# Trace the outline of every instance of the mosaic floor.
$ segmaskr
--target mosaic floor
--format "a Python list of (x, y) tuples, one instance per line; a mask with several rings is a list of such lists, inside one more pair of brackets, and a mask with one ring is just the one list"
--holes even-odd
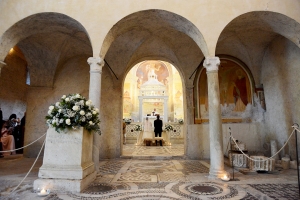
[[(87, 188), (81, 193), (72, 193), (61, 191), (53, 191), (46, 197), (38, 197), (32, 187), (32, 183), (37, 177), (37, 170), (29, 176), (29, 180), (13, 193), (13, 198), (5, 196), (14, 188), (17, 183), (12, 180), (22, 179), (23, 175), (4, 175), (10, 170), (1, 168), (2, 163), (0, 161), (0, 183), (9, 184), (4, 190), (0, 184), (0, 199), (38, 200), (61, 200), (80, 199), (84, 200), (107, 199), (121, 200), (130, 199), (143, 200), (158, 199), (162, 200), (177, 199), (183, 200), (188, 199), (196, 200), (201, 199), (228, 199), (257, 200), (261, 199), (265, 200), (274, 199), (278, 200), (293, 199), (299, 199), (299, 193), (297, 181), (297, 171), (292, 169), (283, 171), (277, 170), (277, 173), (260, 173), (248, 175), (244, 175), (236, 170), (234, 171), (235, 181), (224, 182), (221, 180), (208, 180), (208, 174), (210, 166), (208, 160), (192, 160), (178, 159), (156, 160), (126, 159), (117, 159), (113, 160), (101, 160), (99, 170), (96, 180)], [(9, 165), (14, 165), (21, 161), (21, 159), (14, 161), (10, 161)], [(232, 173), (232, 169), (226, 166), (226, 171)], [(163, 147), (158, 151), (166, 151)]]
[(123, 154), (122, 152), (123, 157), (130, 158), (139, 158), (144, 159), (156, 157), (159, 155), (159, 158), (166, 158), (179, 157), (183, 157), (184, 153), (184, 145), (182, 144), (172, 144), (172, 146), (137, 146), (133, 144), (125, 144), (127, 145), (123, 145)]

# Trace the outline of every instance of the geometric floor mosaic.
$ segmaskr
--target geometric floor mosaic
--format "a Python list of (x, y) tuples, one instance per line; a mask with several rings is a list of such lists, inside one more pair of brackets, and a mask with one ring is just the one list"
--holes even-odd
[(299, 191), (298, 186), (297, 184), (248, 184), (252, 187), (261, 192), (262, 192), (268, 196), (273, 199), (279, 200), (290, 199), (300, 199), (299, 195)]
[[(19, 198), (8, 198), (6, 199), (33, 200), (70, 200), (74, 199), (87, 200), (109, 199), (114, 200), (127, 200), (131, 199), (146, 200), (152, 199), (163, 200), (176, 199), (183, 200), (187, 199), (200, 200), (224, 199), (243, 200), (268, 200), (272, 199), (279, 200), (299, 199), (299, 193), (297, 181), (297, 171), (293, 169), (277, 171), (277, 173), (265, 174), (255, 174), (247, 175), (240, 173), (237, 169), (235, 172), (235, 181), (224, 182), (220, 179), (214, 180), (209, 180), (209, 162), (204, 160), (186, 160), (182, 158), (176, 159), (172, 157), (165, 160), (161, 159), (157, 160), (127, 159), (101, 160), (99, 164), (99, 171), (95, 180), (85, 190), (80, 193), (71, 193), (63, 191), (51, 191), (51, 194), (46, 197), (38, 197), (32, 190), (32, 183), (21, 185), (19, 190), (16, 194)], [(17, 184), (10, 184), (9, 188), (0, 191), (0, 200), (5, 199), (3, 195), (6, 191), (12, 190)], [(170, 149), (162, 147), (158, 148), (154, 147), (151, 152), (171, 152)], [(8, 178), (4, 176), (0, 178), (0, 186)], [(231, 168), (224, 166), (228, 173), (232, 173)], [(30, 175), (36, 179), (37, 173), (35, 175)], [(177, 147), (182, 148), (179, 146), (174, 146), (174, 150)], [(146, 148), (136, 148), (142, 150)], [(27, 195), (23, 195), (25, 190)]]
[[(209, 171), (209, 165), (206, 161), (192, 160), (142, 160), (120, 159), (121, 160), (101, 161), (100, 172), (95, 182), (89, 186), (86, 190), (79, 194), (68, 194), (67, 196), (72, 199), (118, 199), (122, 200), (137, 199), (181, 199), (179, 200), (188, 199), (198, 200), (207, 199), (213, 199), (218, 200), (224, 199), (243, 200), (276, 199), (280, 200), (287, 199), (298, 199), (298, 191), (297, 184), (293, 183), (281, 184), (276, 184), (272, 183), (272, 176), (274, 181), (278, 181), (277, 176), (270, 175), (270, 179), (267, 179), (270, 183), (259, 184), (259, 180), (266, 181), (265, 175), (262, 179), (255, 177), (250, 185), (242, 179), (245, 177), (251, 182), (251, 176), (247, 176), (237, 172), (236, 176), (241, 177), (241, 182), (224, 182), (220, 180), (211, 181), (207, 178)], [(202, 178), (188, 180), (192, 176), (202, 177)], [(108, 169), (110, 166), (112, 169)]]

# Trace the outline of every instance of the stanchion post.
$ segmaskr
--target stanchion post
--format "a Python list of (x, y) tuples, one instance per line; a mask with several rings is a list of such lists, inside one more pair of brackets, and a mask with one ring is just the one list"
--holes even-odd
[[(232, 137), (231, 133), (231, 129), (229, 126), (230, 140), (230, 144), (229, 142), (230, 148), (230, 153), (232, 154), (232, 147), (231, 143)], [(232, 167), (233, 181), (234, 179), (234, 169), (233, 160), (233, 156), (232, 158), (233, 155), (231, 155), (231, 161)], [(229, 157), (230, 159), (230, 154)]]
[[(297, 130), (294, 128), (295, 139), (296, 145), (296, 153), (297, 169), (298, 183), (299, 197), (300, 199), (300, 185), (299, 170), (299, 164), (298, 149), (297, 134)], [(292, 127), (295, 127), (299, 128), (299, 125), (296, 123), (294, 123)]]

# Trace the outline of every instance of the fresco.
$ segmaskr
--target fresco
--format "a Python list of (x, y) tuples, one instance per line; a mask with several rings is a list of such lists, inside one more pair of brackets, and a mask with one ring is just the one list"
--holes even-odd
[[(221, 63), (219, 67), (218, 75), (219, 79), (220, 99), (220, 103), (224, 106), (228, 106), (232, 108), (232, 111), (237, 112), (241, 112), (245, 111), (247, 104), (251, 102), (251, 91), (250, 82), (248, 77), (246, 73), (242, 67), (236, 63), (230, 60), (222, 60), (221, 58)], [(206, 69), (204, 68), (201, 73), (200, 78), (198, 83), (199, 93), (199, 100), (200, 104), (201, 116), (204, 116), (208, 111), (208, 101), (207, 84), (207, 80)]]

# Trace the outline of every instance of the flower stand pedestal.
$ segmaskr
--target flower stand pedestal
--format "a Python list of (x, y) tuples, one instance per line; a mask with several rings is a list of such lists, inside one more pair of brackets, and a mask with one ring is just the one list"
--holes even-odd
[(54, 128), (49, 128), (47, 132), (43, 161), (43, 165), (39, 169), (38, 179), (34, 181), (34, 189), (41, 188), (59, 190), (65, 190), (75, 192), (80, 192), (86, 188), (96, 177), (96, 173), (92, 159), (93, 135), (83, 128), (82, 127), (75, 130), (69, 130), (65, 133), (57, 133)]

